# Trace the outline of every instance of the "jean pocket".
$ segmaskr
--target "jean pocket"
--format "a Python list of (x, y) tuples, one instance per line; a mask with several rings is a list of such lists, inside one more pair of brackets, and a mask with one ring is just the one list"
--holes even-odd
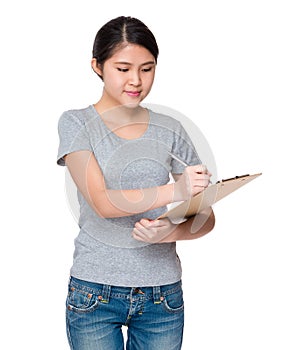
[(94, 311), (98, 306), (99, 304), (99, 300), (98, 300), (96, 295), (85, 291), (80, 289), (73, 286), (71, 286), (69, 290), (69, 291), (66, 302), (66, 306), (69, 311), (72, 311), (78, 313), (85, 313)]
[(166, 311), (171, 313), (175, 313), (182, 312), (184, 309), (183, 293), (181, 287), (179, 290), (171, 294), (165, 296), (163, 301), (163, 305)]

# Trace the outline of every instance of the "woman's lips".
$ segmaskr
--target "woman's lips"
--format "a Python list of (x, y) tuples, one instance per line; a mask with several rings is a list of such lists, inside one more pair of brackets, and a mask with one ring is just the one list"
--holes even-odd
[(125, 91), (128, 96), (134, 97), (138, 97), (139, 96), (141, 92), (137, 91)]

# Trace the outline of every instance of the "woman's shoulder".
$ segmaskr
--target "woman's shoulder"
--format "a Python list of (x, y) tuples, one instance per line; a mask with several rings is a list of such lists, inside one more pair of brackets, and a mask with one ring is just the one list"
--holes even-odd
[(59, 119), (59, 125), (74, 124), (81, 125), (85, 125), (88, 123), (92, 120), (97, 116), (96, 112), (92, 105), (88, 105), (90, 106), (84, 108), (78, 109), (71, 109), (64, 111), (61, 115)]
[(168, 127), (175, 130), (180, 128), (181, 124), (175, 117), (170, 115), (170, 114), (158, 111), (155, 111), (151, 109), (148, 109), (151, 117), (151, 123), (157, 125), (163, 126), (164, 127)]
[(89, 105), (88, 107), (77, 109), (70, 109), (63, 112), (60, 118), (61, 119), (76, 119), (79, 121), (85, 121), (93, 117), (95, 111), (92, 105)]

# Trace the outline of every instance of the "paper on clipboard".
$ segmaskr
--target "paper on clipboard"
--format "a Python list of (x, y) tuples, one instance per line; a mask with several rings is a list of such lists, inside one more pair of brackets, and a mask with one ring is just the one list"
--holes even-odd
[(158, 219), (167, 217), (171, 220), (183, 219), (192, 216), (209, 207), (236, 190), (253, 180), (263, 173), (257, 173), (259, 174), (237, 176), (233, 178), (228, 179), (219, 181), (215, 184), (209, 186), (205, 190), (186, 201), (171, 209), (157, 218)]

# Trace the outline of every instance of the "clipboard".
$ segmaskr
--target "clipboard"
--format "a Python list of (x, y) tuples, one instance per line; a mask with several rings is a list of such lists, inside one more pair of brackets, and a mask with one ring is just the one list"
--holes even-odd
[(193, 216), (203, 210), (211, 206), (223, 198), (227, 196), (241, 187), (247, 184), (261, 175), (263, 173), (259, 173), (251, 175), (248, 174), (234, 177), (223, 180), (221, 180), (216, 183), (209, 186), (203, 191), (188, 200), (183, 202), (160, 216), (156, 219), (168, 218), (172, 221), (183, 219)]

